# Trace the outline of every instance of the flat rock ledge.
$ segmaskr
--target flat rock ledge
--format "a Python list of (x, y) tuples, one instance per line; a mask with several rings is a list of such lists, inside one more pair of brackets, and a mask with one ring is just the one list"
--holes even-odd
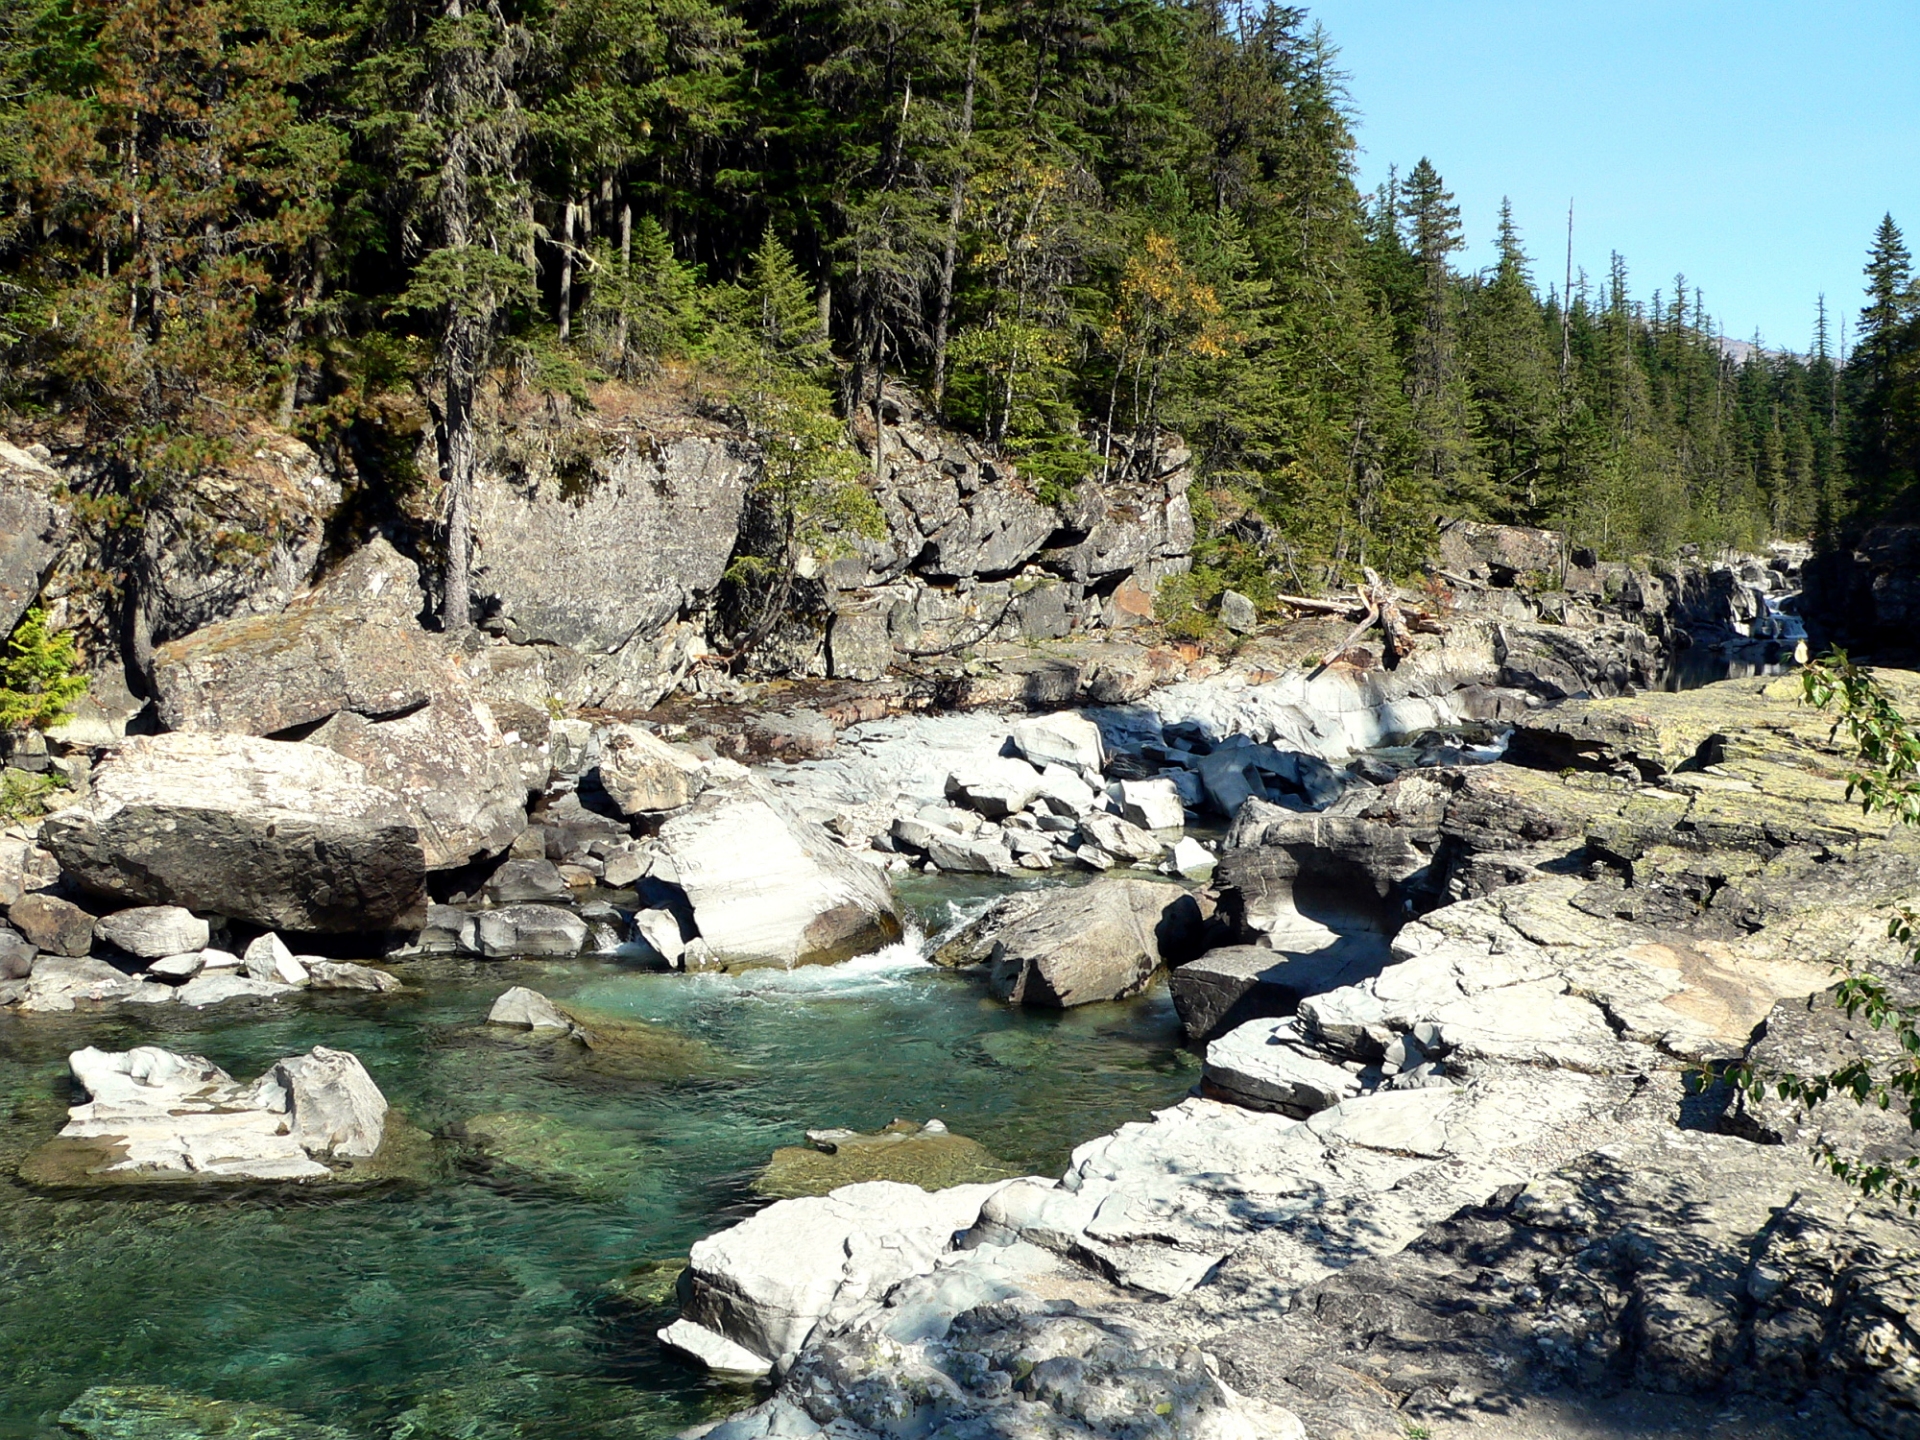
[(21, 1179), (43, 1187), (192, 1182), (318, 1182), (370, 1178), (387, 1132), (388, 1103), (359, 1060), (350, 1053), (323, 1047), (282, 1059), (248, 1086), (202, 1057), (144, 1045), (121, 1053), (85, 1048), (70, 1055), (71, 1074), (90, 1098), (70, 1108), (68, 1121), (56, 1137), (30, 1154), (20, 1167)]

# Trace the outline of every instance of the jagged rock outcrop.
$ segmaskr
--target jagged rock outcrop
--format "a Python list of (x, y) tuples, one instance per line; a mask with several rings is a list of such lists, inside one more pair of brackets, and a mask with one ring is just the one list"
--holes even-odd
[(1806, 565), (1803, 609), (1822, 637), (1893, 659), (1911, 660), (1920, 628), (1920, 525), (1904, 522), (1887, 522), (1872, 527), (1846, 545), (1815, 557)]
[[(749, 445), (727, 431), (689, 421), (686, 433), (664, 435), (592, 416), (575, 416), (563, 436), (532, 428), (511, 433), (477, 486), (473, 514), (476, 553), (471, 588), (484, 626), (548, 663), (547, 692), (572, 702), (645, 709), (673, 685), (697, 631), (679, 621), (716, 587), (735, 547), (745, 499), (761, 463)], [(556, 646), (581, 658), (570, 674), (552, 667)]]
[(106, 899), (139, 904), (176, 905), (296, 932), (371, 932), (402, 924), (425, 904), (425, 859), (413, 821), (392, 793), (370, 783), (363, 765), (317, 746), (231, 735), (181, 733), (132, 739), (94, 772), (91, 790), (82, 802), (45, 820), (41, 837), (73, 882)]
[(0, 441), (0, 631), (10, 634), (28, 607), (34, 603), (65, 541), (70, 518), (66, 510), (52, 498), (62, 479), (40, 456)]
[(1805, 1166), (1780, 1165), (1778, 1152), (1713, 1135), (1676, 1132), (1659, 1139), (1604, 1149), (1439, 1224), (1397, 1255), (1367, 1259), (1300, 1292), (1288, 1313), (1230, 1331), (1209, 1345), (1229, 1382), (1300, 1414), (1312, 1433), (1388, 1437), (1421, 1423), (1464, 1422), (1492, 1410), (1513, 1411), (1534, 1396), (1613, 1397), (1636, 1390), (1656, 1397), (1737, 1395), (1775, 1414), (1794, 1409), (1809, 1424), (1820, 1401), (1879, 1436), (1907, 1436), (1920, 1426), (1920, 1355), (1904, 1325), (1920, 1278), (1910, 1228)]

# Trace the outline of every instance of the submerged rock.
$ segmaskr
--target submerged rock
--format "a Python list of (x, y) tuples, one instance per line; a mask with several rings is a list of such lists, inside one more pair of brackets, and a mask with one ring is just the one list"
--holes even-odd
[(20, 1168), (29, 1183), (54, 1186), (195, 1181), (318, 1181), (357, 1178), (343, 1163), (373, 1158), (385, 1134), (387, 1102), (355, 1056), (323, 1047), (282, 1060), (248, 1087), (202, 1057), (146, 1045), (127, 1052), (75, 1051), (69, 1059), (74, 1077), (91, 1098), (73, 1107), (59, 1136), (32, 1153)]
[(131, 739), (95, 771), (86, 798), (43, 822), (42, 838), (72, 881), (105, 898), (219, 913), (276, 929), (337, 933), (397, 927), (425, 905), (425, 860), (414, 824), (391, 794), (370, 784), (361, 764), (319, 747), (232, 735), (182, 733)]
[(497, 1174), (523, 1178), (594, 1200), (614, 1200), (626, 1195), (656, 1161), (638, 1137), (575, 1124), (534, 1110), (478, 1114), (462, 1122), (457, 1132)]
[(849, 1130), (809, 1131), (807, 1146), (778, 1147), (752, 1186), (757, 1193), (783, 1198), (824, 1195), (844, 1185), (877, 1180), (900, 1181), (934, 1191), (958, 1184), (988, 1182), (1012, 1178), (1020, 1172), (997, 1159), (978, 1142), (950, 1132), (941, 1121), (931, 1120), (922, 1125), (898, 1119), (880, 1131), (868, 1134)]
[(58, 1416), (61, 1427), (87, 1440), (354, 1440), (347, 1431), (262, 1404), (212, 1399), (158, 1386), (94, 1386), (82, 1393)]

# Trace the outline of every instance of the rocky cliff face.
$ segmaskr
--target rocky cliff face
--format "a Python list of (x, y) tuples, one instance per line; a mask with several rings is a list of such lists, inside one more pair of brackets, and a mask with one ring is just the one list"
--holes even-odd
[(1847, 546), (1818, 556), (1806, 569), (1806, 607), (1820, 637), (1891, 658), (1910, 658), (1920, 644), (1920, 524), (1888, 523), (1873, 527)]

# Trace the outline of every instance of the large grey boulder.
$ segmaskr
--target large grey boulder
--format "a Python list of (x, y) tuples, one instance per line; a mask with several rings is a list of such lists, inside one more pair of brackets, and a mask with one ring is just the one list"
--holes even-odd
[(672, 811), (686, 807), (705, 787), (705, 761), (636, 726), (617, 725), (609, 727), (601, 739), (598, 775), (604, 789), (623, 815), (632, 816)]
[(323, 1047), (279, 1061), (252, 1086), (244, 1086), (204, 1058), (145, 1045), (126, 1052), (105, 1052), (89, 1047), (70, 1055), (71, 1073), (91, 1098), (69, 1110), (68, 1124), (22, 1164), (23, 1177), (40, 1184), (85, 1185), (182, 1181), (312, 1181), (336, 1178), (336, 1162), (371, 1158), (378, 1151), (385, 1129), (387, 1103), (356, 1056)]
[(1202, 921), (1194, 898), (1177, 887), (1148, 880), (1105, 878), (1083, 887), (1011, 896), (998, 903), (935, 954), (939, 964), (986, 967), (992, 992), (1011, 1003), (1058, 1008), (1121, 998), (1143, 990), (1164, 963), (1185, 957)]
[(659, 1334), (664, 1343), (716, 1369), (761, 1374), (792, 1359), (818, 1325), (847, 1315), (908, 1277), (931, 1272), (957, 1232), (971, 1226), (999, 1184), (964, 1185), (933, 1192), (893, 1181), (873, 1181), (841, 1187), (827, 1196), (782, 1200), (743, 1222), (692, 1246), (681, 1318)]
[(320, 747), (240, 736), (183, 733), (132, 739), (94, 772), (90, 793), (78, 804), (43, 821), (42, 838), (72, 880), (92, 893), (125, 903), (173, 904), (295, 932), (351, 932), (400, 926), (424, 904), (425, 860), (414, 825), (392, 793), (371, 785), (361, 764)]
[(500, 630), (518, 643), (568, 647), (589, 654), (612, 654), (637, 635), (652, 636), (718, 584), (735, 545), (744, 497), (760, 463), (756, 454), (728, 435), (693, 435), (667, 440), (635, 430), (617, 434), (590, 428), (573, 437), (598, 443), (602, 453), (574, 471), (538, 466), (512, 477), (484, 471), (476, 488), (473, 517), (476, 545), (472, 585), (476, 602), (491, 608)]
[(504, 852), (525, 829), (528, 785), (522, 762), (526, 745), (502, 732), (491, 707), (473, 698), (460, 684), (442, 685), (425, 705), (405, 716), (377, 721), (350, 711), (337, 712), (307, 740), (363, 764), (369, 781), (395, 795), (417, 828), (428, 870), (454, 869), (480, 856)]
[(208, 921), (177, 905), (157, 905), (132, 908), (102, 917), (95, 925), (95, 934), (101, 941), (140, 958), (155, 959), (204, 949), (212, 937)]
[(945, 781), (944, 794), (950, 801), (991, 819), (1001, 819), (1025, 809), (1042, 790), (1042, 774), (1031, 765), (1018, 759), (992, 757), (976, 761), (950, 774)]
[(885, 873), (848, 853), (823, 827), (803, 820), (769, 791), (741, 775), (724, 785), (706, 790), (690, 808), (665, 820), (658, 840), (685, 894), (708, 955), (726, 968), (836, 962), (887, 945), (904, 933)]
[(70, 521), (69, 513), (51, 497), (62, 482), (60, 475), (37, 456), (0, 440), (0, 633), (10, 634), (38, 594), (62, 547)]
[(1019, 753), (1035, 766), (1062, 765), (1085, 774), (1096, 775), (1101, 771), (1105, 757), (1101, 731), (1092, 720), (1072, 711), (1017, 719), (1012, 726), (1012, 743)]
[(442, 641), (421, 629), (414, 615), (420, 608), (417, 567), (377, 539), (330, 576), (295, 597), (280, 614), (240, 616), (218, 622), (155, 648), (152, 670), (161, 721), (170, 729), (221, 731), (265, 736), (316, 723), (344, 710), (375, 718), (399, 715), (425, 704), (452, 670)]

